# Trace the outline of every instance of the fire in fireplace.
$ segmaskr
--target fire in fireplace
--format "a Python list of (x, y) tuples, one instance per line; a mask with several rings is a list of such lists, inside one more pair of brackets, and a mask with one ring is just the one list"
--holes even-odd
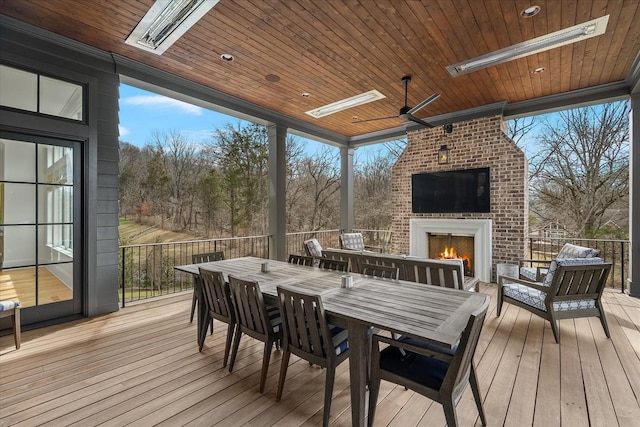
[(428, 257), (434, 259), (462, 259), (464, 266), (464, 274), (468, 276), (474, 276), (474, 272), (473, 268), (474, 264), (474, 236), (462, 236), (450, 234), (427, 233), (428, 237)]

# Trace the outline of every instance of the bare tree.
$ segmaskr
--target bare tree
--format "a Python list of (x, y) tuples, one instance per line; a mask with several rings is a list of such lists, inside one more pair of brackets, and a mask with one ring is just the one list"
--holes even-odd
[(576, 236), (592, 237), (597, 234), (605, 219), (605, 212), (628, 195), (629, 187), (629, 160), (628, 103), (619, 102), (591, 107), (563, 111), (554, 116), (558, 120), (545, 122), (545, 131), (539, 135), (537, 142), (539, 151), (543, 153), (531, 167), (538, 172), (531, 182), (531, 192), (538, 212), (545, 220), (553, 220), (563, 224)]

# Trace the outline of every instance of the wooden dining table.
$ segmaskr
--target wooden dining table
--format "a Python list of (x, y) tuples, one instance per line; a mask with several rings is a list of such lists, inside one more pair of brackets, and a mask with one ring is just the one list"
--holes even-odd
[[(277, 305), (277, 286), (293, 287), (299, 291), (321, 295), (328, 322), (348, 329), (350, 353), (349, 359), (352, 426), (366, 426), (366, 412), (369, 340), (369, 331), (372, 327), (425, 340), (447, 348), (453, 348), (458, 342), (472, 312), (483, 305), (488, 296), (484, 294), (438, 287), (410, 282), (377, 278), (351, 273), (353, 285), (350, 289), (341, 287), (342, 277), (345, 273), (254, 257), (246, 257), (205, 263), (176, 266), (175, 270), (198, 275), (200, 267), (223, 272), (226, 280), (230, 275), (257, 281), (267, 303)], [(262, 272), (262, 265), (268, 261), (268, 272)]]

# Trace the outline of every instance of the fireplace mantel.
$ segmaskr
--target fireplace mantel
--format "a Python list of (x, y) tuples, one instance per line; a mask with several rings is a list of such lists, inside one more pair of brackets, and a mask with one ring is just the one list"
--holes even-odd
[(474, 242), (475, 276), (483, 282), (491, 282), (492, 260), (492, 219), (456, 219), (434, 218), (415, 218), (410, 220), (410, 255), (421, 257), (428, 257), (428, 244), (427, 233), (444, 233), (462, 236), (474, 236)]

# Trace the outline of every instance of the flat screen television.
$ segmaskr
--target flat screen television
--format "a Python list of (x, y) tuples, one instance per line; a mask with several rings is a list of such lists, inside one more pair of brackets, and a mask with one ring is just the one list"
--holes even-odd
[(412, 213), (490, 213), (490, 168), (483, 168), (447, 171), (430, 173), (421, 173), (412, 175)]

